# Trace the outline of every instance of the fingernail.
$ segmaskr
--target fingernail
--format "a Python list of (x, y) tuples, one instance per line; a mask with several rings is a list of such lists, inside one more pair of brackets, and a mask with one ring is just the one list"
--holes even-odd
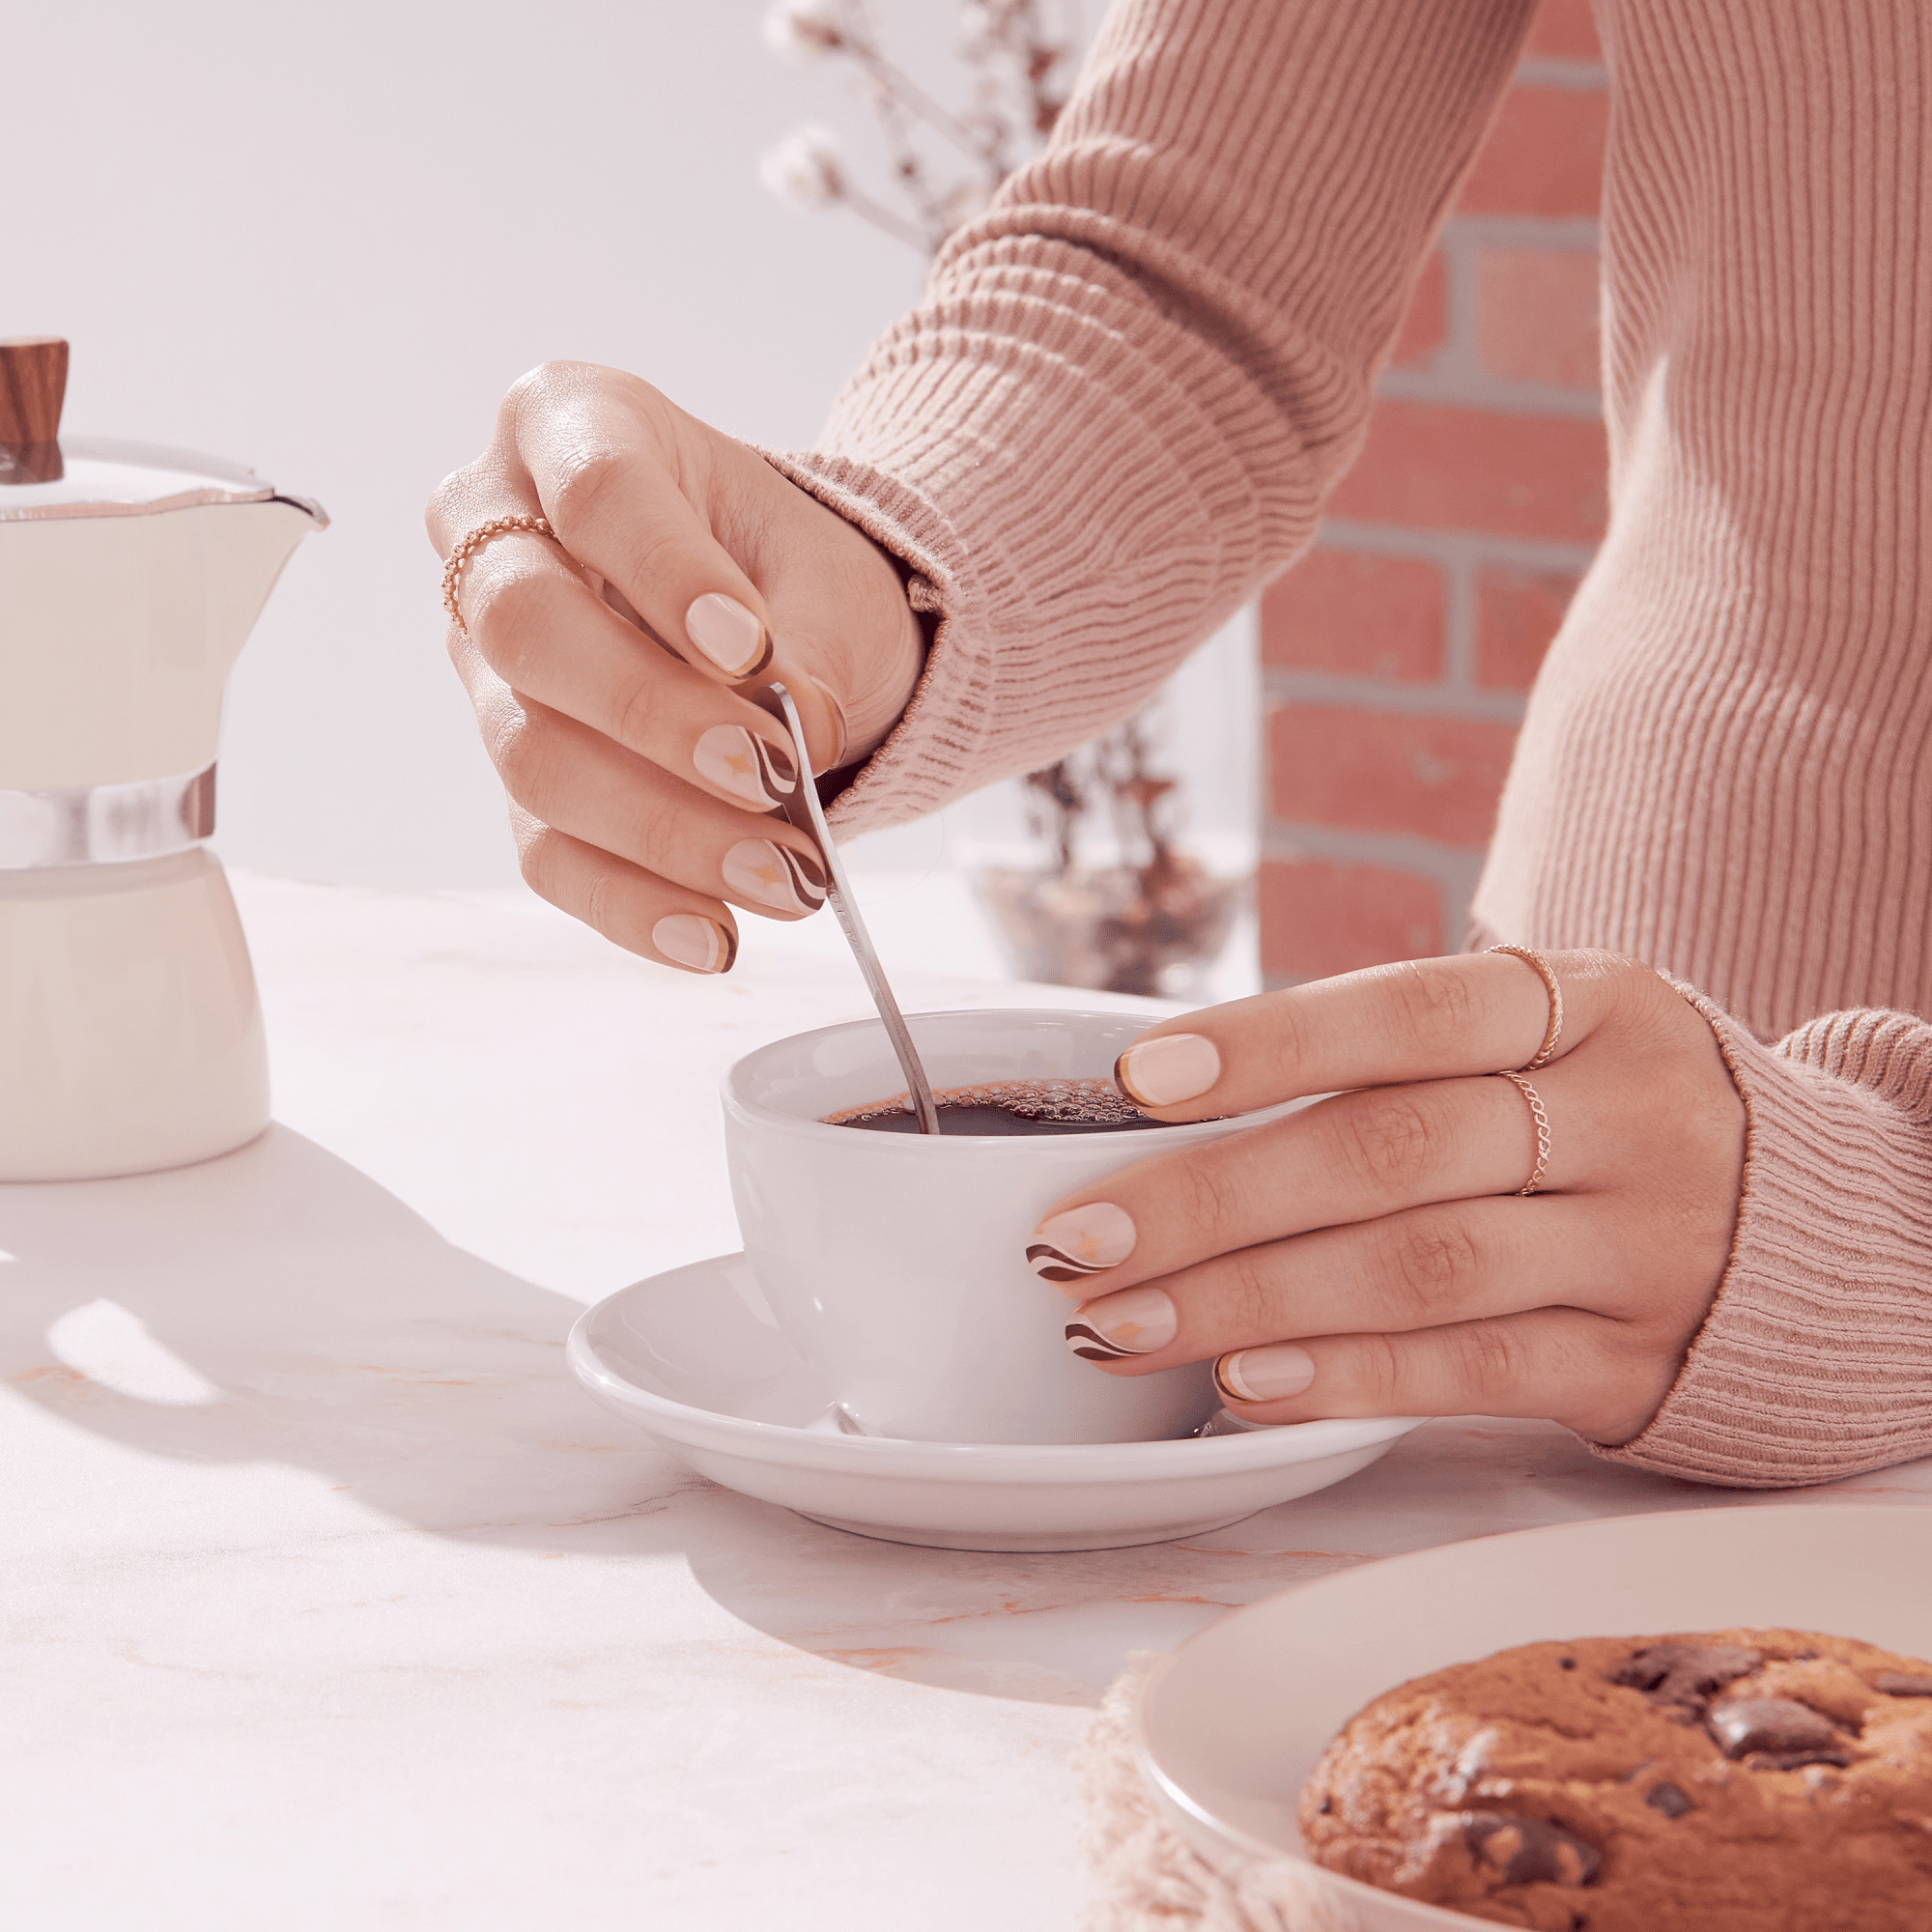
[(1115, 1065), (1115, 1081), (1129, 1096), (1145, 1106), (1165, 1107), (1192, 1099), (1211, 1090), (1221, 1075), (1221, 1060), (1214, 1043), (1204, 1036), (1178, 1034), (1136, 1042), (1121, 1055)]
[(694, 601), (684, 615), (688, 639), (702, 654), (734, 680), (753, 676), (768, 667), (774, 654), (773, 641), (756, 614), (735, 599), (721, 593), (706, 593)]
[(1178, 1318), (1170, 1297), (1158, 1288), (1144, 1285), (1082, 1304), (1065, 1329), (1066, 1345), (1075, 1353), (1089, 1360), (1111, 1360), (1152, 1353), (1172, 1341), (1178, 1329)]
[(1308, 1388), (1315, 1377), (1315, 1359), (1304, 1350), (1293, 1344), (1276, 1344), (1232, 1352), (1219, 1358), (1214, 1367), (1214, 1380), (1221, 1394), (1231, 1400), (1250, 1403), (1271, 1401), (1296, 1395)]
[(734, 893), (776, 910), (803, 913), (814, 912), (826, 901), (825, 875), (814, 860), (771, 840), (748, 839), (731, 846), (721, 867), (724, 882)]
[(697, 740), (693, 755), (694, 767), (702, 778), (755, 808), (767, 810), (779, 807), (797, 790), (796, 763), (785, 752), (741, 725), (720, 724), (706, 729)]
[(1094, 1203), (1062, 1212), (1041, 1223), (1026, 1252), (1029, 1264), (1044, 1279), (1057, 1282), (1072, 1281), (1117, 1266), (1132, 1253), (1137, 1237), (1134, 1222), (1123, 1210), (1109, 1203)]
[(827, 706), (837, 728), (837, 742), (823, 769), (835, 771), (842, 767), (849, 739), (849, 730), (844, 710), (836, 695), (817, 677), (806, 674)]
[(651, 943), (666, 959), (697, 973), (714, 974), (729, 971), (735, 956), (735, 941), (722, 925), (697, 914), (680, 913), (662, 917), (651, 930)]

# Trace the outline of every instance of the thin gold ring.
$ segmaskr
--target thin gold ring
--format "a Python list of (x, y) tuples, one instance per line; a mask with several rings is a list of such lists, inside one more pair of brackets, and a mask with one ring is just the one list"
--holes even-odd
[(1521, 1093), (1530, 1109), (1536, 1135), (1536, 1152), (1533, 1168), (1525, 1184), (1516, 1192), (1521, 1197), (1526, 1198), (1538, 1192), (1547, 1170), (1550, 1151), (1550, 1127), (1546, 1108), (1535, 1088), (1520, 1072), (1504, 1071), (1493, 1076), (1508, 1080)]
[(468, 638), (468, 628), (461, 611), (459, 598), (460, 576), (465, 562), (495, 537), (514, 531), (527, 531), (556, 540), (554, 528), (543, 516), (517, 515), (497, 518), (478, 526), (466, 534), (453, 550), (446, 563), (442, 580), (442, 599), (444, 607), (462, 634)]
[(1555, 973), (1545, 956), (1532, 949), (1512, 944), (1501, 944), (1489, 949), (1490, 952), (1509, 954), (1521, 960), (1535, 971), (1544, 983), (1549, 1003), (1548, 1025), (1541, 1044), (1534, 1056), (1516, 1070), (1522, 1073), (1532, 1072), (1545, 1066), (1554, 1055), (1561, 1036), (1564, 1014), (1561, 987)]

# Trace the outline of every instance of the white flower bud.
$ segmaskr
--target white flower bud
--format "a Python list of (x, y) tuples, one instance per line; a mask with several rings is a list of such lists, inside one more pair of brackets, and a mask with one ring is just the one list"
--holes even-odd
[(838, 50), (845, 42), (837, 0), (774, 0), (763, 17), (762, 30), (767, 46), (781, 57), (793, 61), (811, 60)]
[(762, 158), (759, 171), (762, 182), (778, 197), (807, 209), (817, 210), (835, 205), (844, 196), (845, 185), (836, 136), (826, 128), (812, 126), (797, 129)]

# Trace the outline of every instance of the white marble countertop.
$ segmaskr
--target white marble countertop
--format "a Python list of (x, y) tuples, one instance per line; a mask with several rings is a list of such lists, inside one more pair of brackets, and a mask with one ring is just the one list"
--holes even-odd
[[(1608, 1468), (1552, 1427), (1470, 1421), (1428, 1425), (1353, 1481), (1190, 1543), (1094, 1554), (1009, 1556), (910, 1548), (850, 1537), (702, 1483), (592, 1404), (564, 1375), (560, 1347), (579, 1307), (632, 1279), (735, 1246), (713, 1093), (724, 1066), (754, 1042), (862, 1012), (862, 988), (830, 931), (757, 929), (726, 982), (650, 970), (538, 905), (505, 895), (405, 896), (238, 879), (270, 1022), (277, 1126), (228, 1159), (128, 1181), (0, 1189), (0, 1613), (5, 1619), (1, 1832), (11, 1920), (58, 1927), (707, 1927), (723, 1932), (1072, 1928), (1082, 1891), (1065, 1759), (1128, 1650), (1170, 1647), (1228, 1607), (1364, 1557), (1574, 1518), (1750, 1500)], [(907, 1005), (1013, 1004), (1013, 987), (910, 974)], [(1804, 1494), (1932, 1499), (1932, 1463)], [(1027, 989), (1029, 1004), (1091, 1005), (1094, 996)]]

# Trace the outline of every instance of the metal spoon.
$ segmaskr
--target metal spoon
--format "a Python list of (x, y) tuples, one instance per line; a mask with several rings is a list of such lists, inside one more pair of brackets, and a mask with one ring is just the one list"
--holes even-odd
[(828, 898), (859, 966), (894, 1047), (912, 1098), (920, 1132), (938, 1135), (940, 1127), (932, 1092), (905, 1022), (863, 922), (818, 799), (801, 719), (792, 696), (781, 683), (765, 687), (780, 707), (792, 742), (799, 777), (797, 792), (785, 814), (796, 827), (811, 834), (818, 845), (828, 873)]

